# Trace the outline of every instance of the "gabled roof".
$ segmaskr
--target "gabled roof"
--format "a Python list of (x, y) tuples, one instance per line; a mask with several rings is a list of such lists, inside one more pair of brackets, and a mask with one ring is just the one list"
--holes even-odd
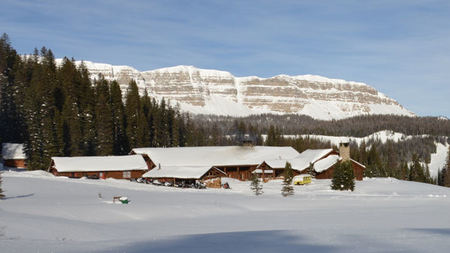
[(52, 157), (54, 165), (58, 172), (77, 172), (100, 171), (120, 171), (143, 170), (147, 170), (148, 168), (146, 163), (144, 159), (141, 155), (127, 155), (125, 156), (95, 156), (73, 157)]
[(297, 151), (291, 147), (254, 146), (253, 147), (235, 146), (210, 146), (206, 147), (185, 147), (163, 148), (136, 148), (131, 151), (137, 154), (147, 154), (156, 166), (161, 165), (162, 167), (169, 166), (202, 167), (224, 166), (243, 165), (253, 165), (260, 164), (263, 160), (286, 159), (294, 158), (300, 154)]
[(320, 173), (328, 169), (334, 165), (343, 158), (337, 155), (329, 155), (329, 156), (314, 163), (313, 167), (315, 172)]
[(26, 155), (24, 151), (24, 144), (12, 143), (3, 143), (2, 146), (2, 157), (4, 160), (13, 159), (26, 159)]
[(161, 166), (161, 168), (157, 167), (149, 171), (142, 175), (142, 177), (155, 178), (169, 178), (192, 179), (200, 179), (204, 175), (210, 170), (216, 170), (225, 176), (226, 174), (222, 171), (218, 169), (213, 167), (201, 166)]
[(275, 168), (284, 168), (286, 163), (287, 162), (291, 163), (292, 168), (295, 170), (301, 171), (309, 167), (310, 163), (314, 163), (318, 161), (318, 160), (332, 152), (333, 152), (333, 149), (308, 149), (303, 152), (294, 158), (290, 159), (282, 159), (266, 160), (266, 162), (270, 167)]

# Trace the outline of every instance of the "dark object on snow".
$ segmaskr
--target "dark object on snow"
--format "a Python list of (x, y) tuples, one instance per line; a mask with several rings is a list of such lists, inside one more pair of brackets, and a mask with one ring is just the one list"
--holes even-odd
[(230, 189), (230, 187), (227, 181), (225, 184), (224, 183), (222, 187), (225, 189)]
[(87, 178), (90, 179), (99, 179), (99, 176), (95, 174), (96, 175), (88, 175)]

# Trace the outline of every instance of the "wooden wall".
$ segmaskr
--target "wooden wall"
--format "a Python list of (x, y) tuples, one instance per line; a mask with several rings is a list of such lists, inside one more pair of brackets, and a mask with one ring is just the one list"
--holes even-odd
[(235, 166), (214, 166), (226, 173), (228, 177), (237, 179), (242, 181), (246, 181), (251, 179), (252, 171), (259, 165), (239, 165)]
[[(365, 168), (358, 164), (352, 161), (351, 162), (355, 177), (355, 179), (360, 181), (363, 180), (364, 170)], [(317, 173), (315, 177), (317, 179), (331, 179), (333, 178), (334, 166), (333, 166), (328, 169), (320, 173)]]
[(7, 159), (9, 160), (4, 160), (4, 163), (3, 163), (5, 167), (20, 168), (26, 168), (26, 161), (23, 159)]
[[(126, 179), (134, 179), (142, 177), (142, 175), (148, 170), (132, 170), (134, 171), (130, 171), (131, 177), (129, 178), (124, 178), (123, 176), (123, 172), (125, 171), (109, 171), (103, 172), (104, 174), (104, 178)], [(54, 174), (56, 176), (64, 176), (72, 178), (79, 178), (83, 177), (96, 176), (101, 179), (100, 173), (102, 173), (100, 171), (96, 172), (58, 172), (57, 170), (53, 169), (50, 172)]]

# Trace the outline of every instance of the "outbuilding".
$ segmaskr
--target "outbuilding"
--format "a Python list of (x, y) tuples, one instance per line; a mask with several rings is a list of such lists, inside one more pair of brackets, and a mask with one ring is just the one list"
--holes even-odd
[(104, 179), (108, 178), (125, 179), (135, 179), (140, 177), (149, 170), (144, 159), (141, 155), (127, 155), (125, 156), (95, 156), (73, 157), (52, 157), (49, 172), (53, 173), (56, 176), (65, 176), (73, 178), (79, 178), (83, 177), (94, 178), (100, 178)]
[(3, 143), (2, 146), (2, 152), (3, 166), (6, 167), (15, 168), (19, 168), (23, 169), (27, 167), (26, 164), (26, 157), (27, 159), (24, 149), (24, 144), (16, 143)]

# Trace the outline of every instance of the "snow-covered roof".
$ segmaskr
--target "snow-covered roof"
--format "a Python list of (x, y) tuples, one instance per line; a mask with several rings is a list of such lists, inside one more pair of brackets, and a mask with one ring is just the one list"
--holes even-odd
[(320, 173), (326, 170), (331, 167), (338, 162), (341, 158), (340, 156), (336, 155), (330, 155), (314, 163), (314, 171), (317, 171), (315, 172)]
[[(204, 175), (211, 169), (215, 169), (217, 168), (213, 168), (206, 166), (161, 166), (161, 168), (157, 167), (149, 171), (142, 175), (142, 177), (157, 178), (171, 178), (192, 179), (200, 179)], [(217, 169), (225, 175), (225, 173)]]
[(128, 155), (124, 156), (95, 156), (73, 157), (51, 157), (54, 162), (54, 167), (60, 172), (73, 172), (102, 171), (120, 171), (143, 170), (147, 170), (148, 167), (145, 161), (141, 155)]
[(275, 168), (284, 168), (287, 161), (288, 162), (289, 162), (294, 170), (296, 170), (300, 171), (305, 169), (309, 167), (310, 163), (314, 163), (321, 158), (333, 151), (333, 149), (308, 149), (303, 152), (294, 158), (288, 159), (282, 159), (266, 160), (266, 162), (270, 167)]
[(210, 146), (206, 147), (184, 147), (162, 148), (136, 148), (131, 151), (137, 154), (147, 154), (156, 165), (167, 166), (203, 166), (207, 167), (220, 166), (247, 165), (255, 165), (260, 163), (265, 160), (286, 159), (290, 159), (300, 155), (297, 151), (291, 147), (282, 147), (260, 146), (247, 147), (243, 146)]
[(256, 169), (251, 173), (259, 174), (263, 174), (263, 171), (265, 175), (266, 174), (273, 173), (273, 170), (269, 169), (264, 170), (264, 171), (261, 169)]
[(2, 146), (2, 155), (3, 159), (7, 160), (8, 159), (26, 159), (26, 156), (24, 150), (24, 144), (12, 143), (3, 143)]

